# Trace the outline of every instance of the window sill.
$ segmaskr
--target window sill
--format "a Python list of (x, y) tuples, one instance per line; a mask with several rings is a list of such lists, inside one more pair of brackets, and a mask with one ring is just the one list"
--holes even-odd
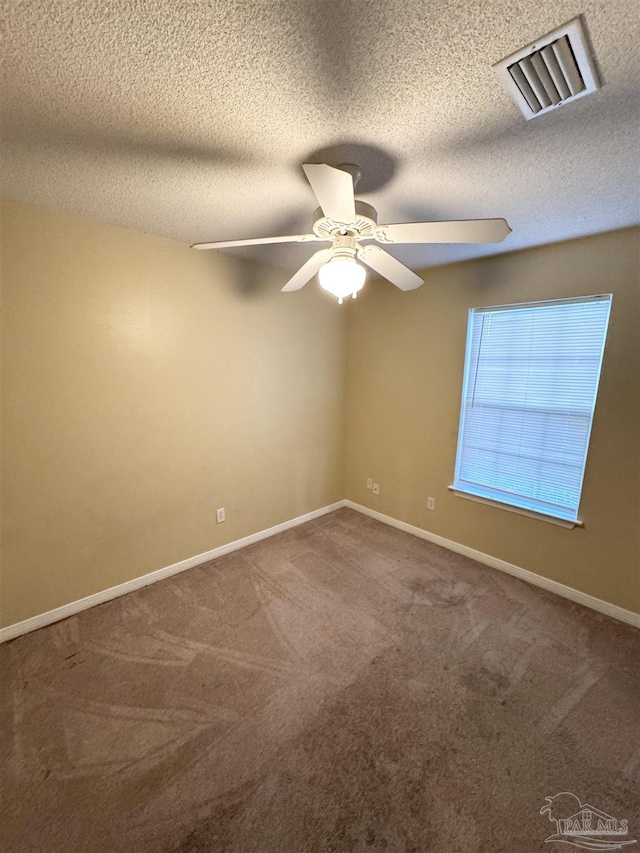
[(545, 522), (568, 529), (585, 526), (581, 520), (572, 521), (556, 518), (529, 510), (524, 509), (461, 491), (451, 485), (447, 488), (459, 497), (518, 514)]

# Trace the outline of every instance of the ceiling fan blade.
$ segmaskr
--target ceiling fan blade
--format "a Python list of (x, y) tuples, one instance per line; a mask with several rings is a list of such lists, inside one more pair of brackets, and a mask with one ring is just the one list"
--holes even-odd
[(260, 245), (276, 243), (307, 242), (323, 240), (314, 234), (286, 236), (234, 240), (217, 242), (197, 243), (192, 245), (191, 248), (200, 250), (217, 249), (243, 246)]
[(356, 218), (353, 178), (350, 173), (324, 164), (304, 164), (302, 167), (323, 211), (325, 216), (337, 222), (349, 224), (355, 222)]
[(423, 279), (383, 249), (375, 245), (367, 245), (359, 247), (358, 256), (366, 265), (404, 291), (414, 290), (424, 283)]
[(404, 223), (378, 226), (375, 231), (375, 239), (383, 243), (485, 243), (500, 242), (511, 233), (511, 229), (505, 219), (501, 218), (488, 219), (415, 223)]
[(318, 272), (321, 267), (331, 259), (332, 255), (332, 249), (322, 249), (317, 252), (308, 259), (305, 263), (289, 280), (281, 290), (284, 292), (292, 292), (300, 289)]

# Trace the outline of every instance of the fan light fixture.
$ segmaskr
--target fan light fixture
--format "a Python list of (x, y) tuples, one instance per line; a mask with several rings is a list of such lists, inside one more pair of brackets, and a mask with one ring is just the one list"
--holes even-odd
[(342, 304), (344, 298), (351, 296), (355, 299), (357, 293), (362, 289), (366, 276), (365, 269), (352, 258), (337, 257), (322, 266), (319, 271), (319, 279), (321, 287), (338, 298), (338, 303)]
[(355, 187), (360, 177), (360, 169), (352, 164), (344, 164), (338, 168), (325, 164), (303, 164), (303, 169), (320, 206), (313, 215), (313, 229), (311, 233), (297, 235), (229, 240), (194, 244), (193, 248), (201, 250), (232, 248), (242, 246), (289, 243), (331, 243), (331, 247), (318, 249), (282, 287), (283, 293), (301, 290), (318, 272), (321, 287), (337, 297), (340, 304), (348, 296), (354, 297), (363, 287), (366, 275), (365, 270), (356, 259), (403, 291), (414, 290), (424, 284), (423, 279), (381, 246), (389, 244), (477, 243), (501, 242), (511, 231), (508, 223), (502, 218), (473, 220), (409, 223), (378, 225), (377, 212), (370, 204), (355, 198)]

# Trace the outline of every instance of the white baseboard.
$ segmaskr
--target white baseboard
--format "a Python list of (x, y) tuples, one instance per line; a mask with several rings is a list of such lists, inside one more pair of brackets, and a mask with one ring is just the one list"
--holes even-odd
[(497, 558), (391, 517), (349, 500), (342, 500), (248, 536), (126, 582), (0, 629), (0, 643), (4, 642), (66, 618), (96, 605), (113, 599), (282, 532), (344, 507), (347, 507), (381, 522), (421, 538), (499, 570), (628, 624), (640, 628), (640, 615)]
[(347, 499), (343, 505), (376, 520), (463, 555), (563, 597), (633, 626), (640, 628), (640, 615), (525, 569), (451, 540), (445, 538), (363, 506)]
[(282, 532), (344, 507), (347, 503), (343, 500), (242, 538), (218, 547), (206, 552), (125, 582), (46, 612), (0, 629), (0, 643), (4, 642), (66, 618), (79, 612), (154, 583), (171, 576)]

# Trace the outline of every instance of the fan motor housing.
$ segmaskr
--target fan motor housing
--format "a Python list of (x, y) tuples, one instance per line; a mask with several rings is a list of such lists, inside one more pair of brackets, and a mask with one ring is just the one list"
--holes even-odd
[(316, 209), (313, 216), (313, 232), (319, 237), (326, 239), (332, 239), (339, 234), (350, 234), (356, 237), (370, 237), (374, 235), (374, 230), (377, 224), (377, 211), (368, 203), (355, 199), (356, 218), (355, 222), (349, 223), (338, 222), (325, 216), (321, 208)]

